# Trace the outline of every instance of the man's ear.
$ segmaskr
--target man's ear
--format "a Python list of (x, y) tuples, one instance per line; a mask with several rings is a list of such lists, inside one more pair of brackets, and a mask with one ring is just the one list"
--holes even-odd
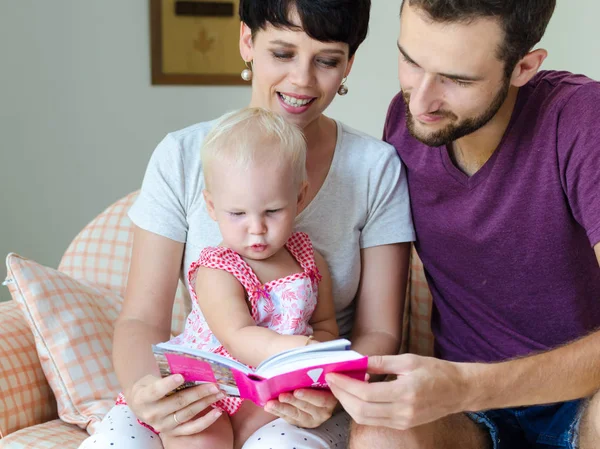
[(210, 217), (215, 221), (217, 221), (216, 216), (214, 205), (211, 193), (206, 189), (205, 188), (202, 192), (207, 206), (207, 210), (209, 214)]
[(297, 200), (297, 210), (300, 210), (305, 206), (305, 202), (307, 194), (308, 186), (308, 182), (306, 181), (305, 180), (299, 190)]
[(539, 70), (548, 53), (545, 49), (537, 49), (530, 52), (519, 61), (515, 67), (511, 76), (511, 85), (517, 87), (521, 87), (527, 83)]
[(252, 33), (250, 28), (244, 22), (240, 22), (240, 38), (239, 40), (240, 54), (243, 60), (250, 63), (253, 59), (253, 50)]

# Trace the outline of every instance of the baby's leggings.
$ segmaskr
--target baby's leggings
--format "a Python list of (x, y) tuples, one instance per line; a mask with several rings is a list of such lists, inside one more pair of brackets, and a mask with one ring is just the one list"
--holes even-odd
[[(315, 429), (303, 429), (287, 423), (282, 419), (278, 419), (257, 430), (244, 445), (242, 449), (345, 449), (347, 445), (350, 417), (344, 412), (339, 412), (321, 426)], [(102, 421), (96, 427), (95, 433), (82, 442), (78, 449), (163, 449), (160, 438), (149, 429), (139, 424), (131, 409), (126, 405), (116, 405), (107, 414)]]

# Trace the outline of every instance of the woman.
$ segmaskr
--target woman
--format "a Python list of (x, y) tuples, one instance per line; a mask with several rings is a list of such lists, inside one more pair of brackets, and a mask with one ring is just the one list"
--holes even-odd
[[(405, 175), (393, 148), (322, 115), (337, 94), (346, 94), (345, 78), (349, 75), (355, 52), (367, 34), (370, 0), (240, 0), (240, 52), (249, 69), (243, 72), (245, 79), (252, 78), (251, 106), (269, 108), (303, 129), (308, 144), (307, 167), (309, 186), (305, 206), (297, 218), (297, 230), (309, 233), (317, 250), (325, 257), (331, 273), (340, 335), (352, 338), (353, 349), (368, 355), (397, 353), (399, 346), (410, 242), (414, 239)], [(196, 416), (219, 398), (214, 385), (197, 386), (164, 399), (164, 395), (182, 382), (174, 377), (160, 379), (150, 347), (152, 343), (168, 340), (174, 295), (179, 278), (183, 276), (203, 248), (221, 241), (217, 225), (209, 218), (201, 192), (204, 187), (199, 159), (199, 146), (212, 124), (201, 123), (166, 136), (151, 157), (140, 195), (129, 213), (135, 227), (133, 253), (125, 301), (115, 330), (113, 359), (128, 405), (116, 406), (82, 447), (99, 447), (118, 438), (120, 447), (163, 447), (154, 434), (134, 421), (121, 427), (122, 417), (134, 415), (160, 431), (165, 448), (193, 447), (194, 435), (212, 425), (218, 416), (215, 411)], [(348, 418), (342, 411), (331, 418), (338, 401), (327, 391), (300, 390), (270, 402), (264, 409), (281, 418), (257, 431), (243, 448), (289, 448), (341, 447), (346, 441)]]

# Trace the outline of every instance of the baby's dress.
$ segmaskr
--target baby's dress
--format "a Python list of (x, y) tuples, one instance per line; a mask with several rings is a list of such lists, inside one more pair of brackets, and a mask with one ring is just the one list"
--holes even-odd
[[(195, 290), (195, 284), (198, 268), (205, 267), (224, 270), (232, 274), (245, 288), (251, 308), (251, 314), (257, 326), (268, 328), (282, 335), (311, 335), (313, 331), (308, 323), (317, 304), (318, 284), (321, 278), (315, 263), (313, 247), (307, 233), (296, 232), (287, 240), (286, 248), (301, 266), (303, 271), (267, 283), (263, 285), (250, 267), (239, 254), (228, 248), (222, 247), (207, 247), (201, 253), (198, 260), (191, 265), (188, 275), (189, 286), (192, 300), (192, 309), (187, 318), (184, 332), (170, 341), (170, 343), (211, 352), (233, 359), (211, 331), (199, 307)], [(243, 401), (241, 398), (228, 397), (217, 402), (215, 406), (231, 415), (238, 411)]]

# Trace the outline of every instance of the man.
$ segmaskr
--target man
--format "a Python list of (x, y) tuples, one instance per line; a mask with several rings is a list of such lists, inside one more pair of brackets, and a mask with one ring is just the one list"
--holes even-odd
[(600, 219), (600, 83), (565, 72), (538, 72), (547, 51), (531, 49), (540, 40), (554, 10), (555, 0), (404, 0), (401, 12), (399, 78), (402, 89), (389, 108), (384, 137), (396, 147), (406, 166), (419, 254), (423, 261), (434, 302), (432, 325), (437, 359), (405, 354), (370, 359), (371, 373), (398, 375), (394, 381), (366, 384), (337, 375), (328, 375), (332, 390), (354, 420), (350, 449), (415, 448), (507, 449), (560, 447), (589, 449), (600, 447), (600, 362)]

